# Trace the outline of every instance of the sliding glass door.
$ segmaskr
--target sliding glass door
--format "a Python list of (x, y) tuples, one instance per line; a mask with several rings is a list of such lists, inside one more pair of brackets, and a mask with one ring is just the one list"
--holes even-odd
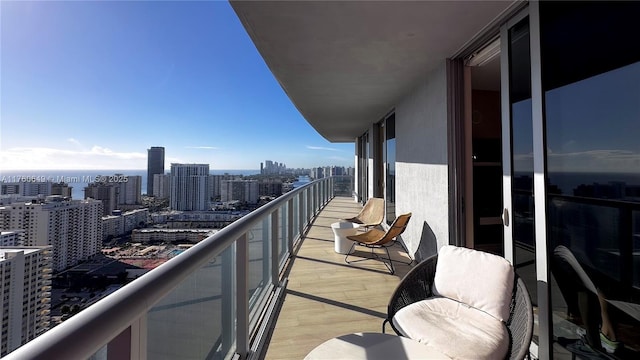
[(517, 273), (525, 282), (531, 294), (536, 320), (534, 339), (540, 358), (640, 358), (640, 140), (640, 47), (636, 44), (640, 36), (640, 28), (636, 24), (640, 6), (639, 2), (532, 2), (524, 15), (509, 20), (501, 29), (502, 123), (505, 257), (513, 262)]
[[(503, 155), (505, 159), (503, 169), (505, 207), (503, 218), (505, 237), (505, 256), (513, 261), (517, 274), (524, 280), (530, 293), (533, 305), (537, 308), (537, 289), (535, 225), (534, 186), (534, 163), (531, 72), (530, 33), (529, 18), (524, 17), (504, 27), (502, 32), (503, 46), (502, 58), (507, 65), (503, 69), (503, 76), (507, 76), (503, 84), (502, 96), (503, 106)], [(533, 340), (537, 342), (537, 328)]]
[(640, 358), (640, 49), (638, 42), (640, 31), (636, 23), (640, 8), (637, 2), (622, 3), (588, 2), (547, 3), (540, 2), (540, 29), (546, 148), (547, 183), (546, 204), (548, 255), (552, 278), (550, 291), (554, 341), (559, 352), (594, 358), (610, 352), (617, 358)]

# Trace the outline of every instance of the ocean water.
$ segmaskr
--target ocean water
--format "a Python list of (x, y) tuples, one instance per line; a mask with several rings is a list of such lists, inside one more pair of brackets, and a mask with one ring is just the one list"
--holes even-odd
[[(72, 199), (84, 199), (84, 187), (102, 176), (112, 176), (116, 174), (121, 174), (125, 176), (142, 176), (141, 193), (147, 194), (147, 172), (144, 168), (143, 170), (0, 170), (0, 182), (39, 181), (66, 182), (72, 187)], [(210, 170), (210, 174), (215, 175), (222, 175), (226, 174), (235, 175), (242, 175), (246, 176), (259, 174), (261, 170), (250, 170)]]
[(585, 173), (563, 172), (551, 172), (548, 176), (550, 184), (555, 185), (562, 190), (562, 194), (567, 195), (573, 195), (573, 191), (581, 185), (592, 185), (597, 184), (601, 185), (622, 184), (626, 186), (640, 186), (640, 173)]
[(304, 185), (310, 182), (311, 182), (311, 180), (309, 176), (299, 176), (297, 181), (294, 182), (293, 187), (294, 189)]

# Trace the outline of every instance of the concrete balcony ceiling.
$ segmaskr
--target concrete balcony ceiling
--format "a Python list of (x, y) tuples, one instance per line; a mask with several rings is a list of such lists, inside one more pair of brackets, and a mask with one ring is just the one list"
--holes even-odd
[(459, 51), (491, 22), (498, 18), (514, 4), (510, 1), (254, 1), (232, 0), (231, 5), (266, 63), (284, 90), (307, 121), (330, 142), (351, 142), (367, 130), (371, 123), (378, 121), (396, 105), (398, 100), (419, 84), (426, 75)]

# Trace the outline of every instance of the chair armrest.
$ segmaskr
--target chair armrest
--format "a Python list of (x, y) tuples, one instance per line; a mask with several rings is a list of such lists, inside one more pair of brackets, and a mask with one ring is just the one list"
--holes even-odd
[(393, 326), (392, 318), (400, 309), (406, 306), (433, 296), (432, 290), (432, 286), (434, 279), (437, 261), (437, 254), (422, 261), (409, 271), (397, 286), (389, 301), (386, 320), (390, 323), (395, 332), (400, 335), (397, 330)]
[(529, 353), (529, 347), (532, 339), (534, 323), (533, 309), (528, 290), (523, 280), (516, 275), (513, 295), (510, 312), (510, 317), (506, 323), (510, 337), (510, 346), (508, 359), (524, 359)]

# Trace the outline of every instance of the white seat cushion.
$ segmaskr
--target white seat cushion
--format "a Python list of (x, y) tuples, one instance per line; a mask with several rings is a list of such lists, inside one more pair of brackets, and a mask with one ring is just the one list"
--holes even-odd
[(506, 322), (509, 318), (514, 280), (513, 268), (507, 260), (499, 256), (467, 248), (446, 245), (439, 250), (433, 289), (436, 294), (456, 300), (486, 312), (499, 320)]
[(395, 327), (401, 334), (436, 349), (447, 356), (456, 359), (505, 359), (509, 346), (509, 336), (505, 324), (487, 313), (466, 305), (454, 300), (442, 297), (433, 297), (407, 306), (399, 310), (392, 320)]

